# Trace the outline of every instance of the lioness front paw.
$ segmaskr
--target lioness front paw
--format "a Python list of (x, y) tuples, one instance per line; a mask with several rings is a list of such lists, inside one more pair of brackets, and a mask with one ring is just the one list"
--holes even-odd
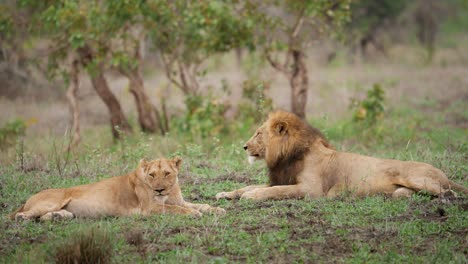
[(30, 220), (29, 219), (24, 213), (17, 213), (15, 216), (15, 221), (17, 222)]
[(222, 199), (234, 199), (238, 198), (235, 192), (219, 192), (221, 193), (217, 193), (215, 197), (216, 197), (217, 200)]
[(199, 218), (203, 215), (200, 211), (192, 209), (192, 211), (188, 214), (191, 216), (195, 218)]

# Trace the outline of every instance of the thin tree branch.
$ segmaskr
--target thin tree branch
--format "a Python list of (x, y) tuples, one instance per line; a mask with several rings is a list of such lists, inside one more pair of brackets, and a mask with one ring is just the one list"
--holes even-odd
[(290, 36), (290, 40), (291, 40), (295, 39), (298, 35), (304, 22), (304, 12), (303, 10), (300, 16), (296, 22), (295, 26), (294, 27), (291, 35)]
[(183, 90), (182, 85), (182, 84), (173, 77), (171, 73), (173, 64), (173, 59), (172, 61), (167, 58), (166, 57), (166, 56), (161, 53), (160, 55), (164, 65), (166, 76), (171, 82), (179, 88)]
[(286, 55), (285, 61), (283, 65), (284, 68), (287, 68), (290, 62), (290, 61), (296, 40), (304, 22), (304, 16), (305, 12), (306, 11), (302, 10), (300, 15), (297, 20), (289, 37), (288, 50), (287, 54)]
[(272, 58), (270, 52), (267, 50), (266, 49), (264, 53), (265, 57), (272, 67), (281, 72), (287, 76), (289, 77), (291, 74), (291, 70), (290, 72), (287, 68), (287, 66), (282, 65), (276, 61)]
[(189, 90), (191, 90), (191, 87), (189, 87), (189, 83), (187, 81), (187, 73), (189, 76), (189, 73), (188, 73), (185, 65), (179, 61), (178, 64), (180, 78), (182, 82), (183, 87), (181, 87), (185, 94), (189, 94)]

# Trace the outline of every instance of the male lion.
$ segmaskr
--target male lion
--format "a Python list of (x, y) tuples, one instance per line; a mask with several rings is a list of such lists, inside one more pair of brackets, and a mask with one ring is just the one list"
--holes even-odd
[(248, 159), (251, 164), (256, 160), (265, 159), (268, 168), (270, 184), (251, 186), (230, 192), (217, 193), (216, 198), (225, 198), (229, 199), (244, 198), (257, 200), (313, 197), (333, 197), (345, 191), (349, 191), (359, 196), (382, 193), (398, 197), (409, 196), (415, 192), (424, 190), (434, 195), (453, 189), (468, 194), (468, 188), (448, 180), (447, 176), (440, 170), (426, 163), (375, 158), (351, 153), (340, 152), (333, 149), (322, 134), (295, 115), (284, 111), (278, 111), (270, 114), (268, 120), (260, 127), (244, 147), (248, 154)]
[(47, 189), (36, 194), (27, 200), (25, 204), (9, 216), (13, 219), (20, 220), (36, 219), (45, 220), (65, 218), (84, 217), (123, 216), (137, 214), (145, 215), (166, 213), (199, 216), (204, 212), (225, 213), (224, 209), (210, 206), (206, 204), (193, 204), (184, 201), (178, 182), (178, 174), (182, 160), (178, 157), (171, 159), (158, 159), (150, 161), (141, 160), (136, 170), (126, 175), (113, 177), (95, 183), (60, 189)]

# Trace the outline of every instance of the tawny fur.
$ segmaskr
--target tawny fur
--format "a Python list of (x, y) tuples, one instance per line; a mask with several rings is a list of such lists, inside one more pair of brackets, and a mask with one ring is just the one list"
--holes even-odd
[(178, 173), (182, 161), (179, 157), (172, 159), (159, 159), (151, 161), (142, 160), (135, 171), (123, 176), (112, 177), (95, 183), (60, 189), (50, 189), (42, 191), (29, 198), (23, 206), (10, 215), (12, 219), (21, 220), (35, 219), (48, 220), (56, 218), (87, 217), (122, 216), (139, 214), (144, 215), (167, 213), (176, 214), (184, 214), (198, 216), (203, 212), (225, 213), (223, 209), (210, 206), (206, 204), (193, 204), (184, 201), (178, 182)]
[(322, 134), (295, 115), (285, 111), (278, 111), (270, 114), (268, 119), (256, 132), (244, 147), (247, 151), (250, 159), (264, 159), (268, 168), (270, 182), (269, 186), (249, 186), (235, 191), (218, 193), (216, 198), (247, 198), (259, 200), (312, 197), (335, 196), (343, 192), (349, 192), (359, 196), (364, 196), (374, 194), (386, 194), (396, 197), (409, 196), (415, 192), (424, 190), (434, 195), (453, 189), (468, 195), (468, 188), (448, 180), (447, 176), (440, 170), (426, 163), (375, 158), (356, 154), (336, 151), (330, 145)]

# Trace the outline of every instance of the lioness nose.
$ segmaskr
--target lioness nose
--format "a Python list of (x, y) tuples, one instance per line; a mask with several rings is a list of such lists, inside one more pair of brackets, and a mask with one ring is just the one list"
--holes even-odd
[(162, 193), (165, 189), (163, 188), (159, 189), (155, 189), (156, 192)]
[(247, 148), (247, 145), (244, 145), (243, 149), (244, 147), (244, 150), (247, 150), (248, 146)]

